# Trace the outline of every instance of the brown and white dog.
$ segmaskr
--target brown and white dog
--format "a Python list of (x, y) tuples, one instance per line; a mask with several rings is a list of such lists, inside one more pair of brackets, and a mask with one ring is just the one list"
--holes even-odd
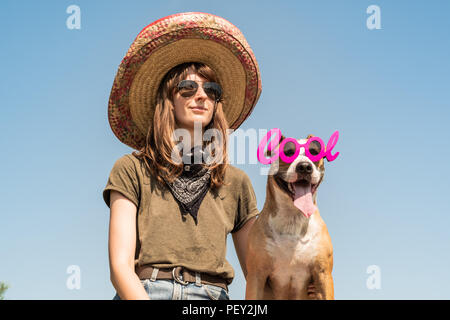
[[(326, 226), (319, 213), (316, 200), (317, 190), (324, 176), (324, 159), (314, 163), (306, 155), (303, 147), (296, 159), (290, 163), (283, 162), (280, 158), (271, 164), (267, 182), (266, 200), (263, 209), (249, 233), (247, 260), (247, 276), (246, 299), (334, 299), (334, 291), (332, 275), (333, 261), (333, 252), (331, 240)], [(292, 156), (296, 150), (293, 142), (287, 142), (284, 148), (285, 156)], [(314, 294), (308, 294), (308, 287), (314, 287)], [(314, 152), (314, 147), (311, 143), (310, 151)], [(302, 139), (298, 143), (304, 143), (308, 140)], [(271, 156), (269, 151), (265, 156)]]

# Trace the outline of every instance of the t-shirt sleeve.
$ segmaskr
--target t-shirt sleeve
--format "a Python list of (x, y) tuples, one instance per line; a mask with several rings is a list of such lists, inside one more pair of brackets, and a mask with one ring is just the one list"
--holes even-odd
[(246, 173), (243, 173), (243, 177), (241, 185), (238, 203), (238, 210), (236, 218), (234, 227), (231, 233), (235, 232), (242, 228), (248, 220), (258, 215), (259, 213), (257, 206), (257, 201), (255, 193), (250, 179)]
[(116, 161), (111, 171), (105, 188), (103, 191), (103, 198), (107, 206), (110, 207), (110, 194), (111, 190), (116, 190), (122, 194), (131, 201), (138, 207), (139, 205), (139, 187), (135, 164), (133, 162), (128, 155), (125, 155)]

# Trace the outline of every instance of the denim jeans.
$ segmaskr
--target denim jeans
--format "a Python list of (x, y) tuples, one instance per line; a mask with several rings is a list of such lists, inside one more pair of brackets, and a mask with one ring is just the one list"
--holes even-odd
[[(224, 289), (218, 286), (202, 284), (198, 285), (196, 283), (182, 284), (173, 280), (156, 280), (144, 279), (146, 280), (141, 280), (141, 282), (149, 296), (150, 300), (229, 300), (228, 292)], [(117, 293), (113, 299), (114, 300), (121, 300)]]

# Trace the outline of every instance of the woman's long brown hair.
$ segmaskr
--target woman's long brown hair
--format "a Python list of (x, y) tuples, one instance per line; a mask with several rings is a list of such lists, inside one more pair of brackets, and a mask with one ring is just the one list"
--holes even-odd
[[(188, 72), (191, 68), (197, 73), (211, 82), (218, 82), (215, 74), (213, 70), (204, 64), (193, 62), (179, 65), (170, 70), (163, 79), (159, 88), (153, 120), (153, 125), (148, 129), (146, 140), (146, 145), (137, 152), (133, 152), (133, 155), (144, 160), (145, 165), (151, 175), (156, 178), (159, 184), (163, 185), (165, 180), (171, 182), (183, 172), (183, 163), (177, 163), (172, 160), (172, 153), (178, 142), (173, 140), (173, 133), (176, 128), (174, 114), (171, 110), (173, 106), (173, 96), (175, 92), (176, 85), (187, 77)], [(219, 154), (223, 157), (208, 165), (211, 170), (211, 188), (218, 188), (224, 184), (224, 176), (228, 162), (227, 147), (228, 139), (227, 134), (228, 124), (222, 109), (223, 100), (219, 100), (215, 105), (215, 109), (210, 123), (204, 128), (203, 132), (213, 128), (217, 130), (221, 133), (222, 141), (219, 145), (216, 142), (212, 156)], [(214, 136), (210, 144), (214, 142)]]

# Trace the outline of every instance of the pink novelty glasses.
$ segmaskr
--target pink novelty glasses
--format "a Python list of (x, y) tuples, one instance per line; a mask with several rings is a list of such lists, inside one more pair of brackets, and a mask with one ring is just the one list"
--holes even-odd
[[(261, 141), (258, 147), (257, 154), (258, 161), (263, 164), (269, 164), (276, 160), (279, 156), (285, 163), (290, 163), (296, 159), (299, 154), (302, 147), (305, 149), (305, 154), (312, 162), (316, 162), (325, 157), (330, 162), (335, 160), (338, 156), (340, 152), (336, 152), (333, 156), (331, 153), (332, 150), (337, 143), (339, 136), (339, 131), (336, 131), (332, 134), (325, 148), (324, 142), (318, 137), (312, 137), (308, 139), (306, 143), (302, 144), (293, 138), (286, 138), (280, 143), (282, 134), (280, 129), (274, 128), (269, 131)], [(271, 140), (267, 149), (269, 151), (276, 150), (270, 159), (264, 156), (264, 151), (270, 139), (274, 135), (276, 136)], [(279, 143), (279, 149), (275, 149)], [(286, 146), (289, 142), (291, 144)]]

